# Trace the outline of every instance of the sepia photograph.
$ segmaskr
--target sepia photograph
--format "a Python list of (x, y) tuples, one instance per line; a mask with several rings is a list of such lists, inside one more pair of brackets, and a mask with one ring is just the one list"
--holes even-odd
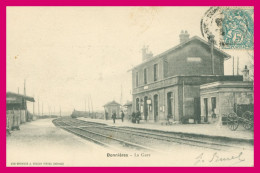
[(13, 167), (254, 167), (254, 6), (83, 6), (7, 6), (6, 12), (6, 167)]

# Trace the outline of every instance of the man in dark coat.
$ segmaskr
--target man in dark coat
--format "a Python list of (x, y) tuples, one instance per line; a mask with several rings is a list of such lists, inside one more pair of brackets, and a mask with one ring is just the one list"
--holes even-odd
[(115, 124), (116, 117), (116, 113), (114, 112), (112, 115), (113, 123)]
[(122, 123), (124, 120), (124, 116), (125, 116), (123, 111), (121, 111), (121, 117)]

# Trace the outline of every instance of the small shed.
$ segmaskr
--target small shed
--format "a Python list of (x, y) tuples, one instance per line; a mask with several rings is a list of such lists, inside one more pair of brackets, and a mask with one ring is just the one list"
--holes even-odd
[(34, 102), (35, 102), (34, 98), (19, 94), (11, 92), (7, 92), (6, 95), (6, 113), (7, 119), (6, 124), (7, 122), (7, 128), (11, 129), (15, 128), (19, 128), (19, 125), (24, 122), (29, 121), (30, 117), (29, 118), (29, 114), (27, 111), (27, 101)]
[(108, 102), (108, 103), (104, 105), (105, 113), (104, 119), (107, 120), (112, 118), (112, 114), (115, 113), (116, 113), (117, 118), (121, 117), (120, 116), (120, 109), (121, 105), (115, 101), (114, 100), (110, 102)]
[(200, 86), (201, 118), (201, 122), (208, 122), (213, 123), (219, 120), (222, 120), (222, 116), (227, 115), (232, 112), (234, 112), (236, 104), (237, 105), (250, 105), (254, 104), (254, 99), (253, 82), (245, 81), (220, 81), (222, 82), (218, 82), (208, 83)]

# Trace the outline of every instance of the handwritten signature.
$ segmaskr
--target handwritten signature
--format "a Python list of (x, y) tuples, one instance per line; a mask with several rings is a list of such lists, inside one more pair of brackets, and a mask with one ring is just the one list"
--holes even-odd
[(241, 152), (236, 155), (226, 156), (224, 157), (219, 154), (220, 153), (215, 152), (212, 156), (206, 156), (204, 155), (206, 154), (202, 153), (198, 156), (194, 159), (196, 159), (195, 164), (196, 165), (200, 163), (215, 163), (231, 161), (235, 164), (245, 161), (245, 159), (243, 157), (243, 152)]

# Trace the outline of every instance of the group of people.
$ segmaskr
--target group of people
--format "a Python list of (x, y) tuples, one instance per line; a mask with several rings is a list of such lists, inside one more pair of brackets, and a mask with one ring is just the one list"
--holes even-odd
[[(141, 119), (141, 115), (140, 111), (136, 111), (138, 112), (133, 112), (131, 117), (132, 123), (136, 123), (139, 124)], [(117, 116), (116, 112), (113, 112), (112, 115), (112, 119), (114, 124), (115, 124), (117, 117)], [(121, 111), (121, 116), (120, 118), (123, 123), (124, 121), (124, 119), (125, 115), (123, 111)], [(108, 116), (108, 115), (107, 111), (106, 114), (106, 120)]]
[[(113, 112), (112, 117), (114, 125), (115, 124), (116, 118), (117, 116), (115, 112)], [(121, 111), (121, 117), (122, 123), (124, 121), (124, 117), (125, 115), (123, 111)]]
[(132, 123), (138, 123), (139, 124), (141, 119), (141, 115), (140, 111), (135, 112), (137, 113), (133, 112), (132, 115)]

